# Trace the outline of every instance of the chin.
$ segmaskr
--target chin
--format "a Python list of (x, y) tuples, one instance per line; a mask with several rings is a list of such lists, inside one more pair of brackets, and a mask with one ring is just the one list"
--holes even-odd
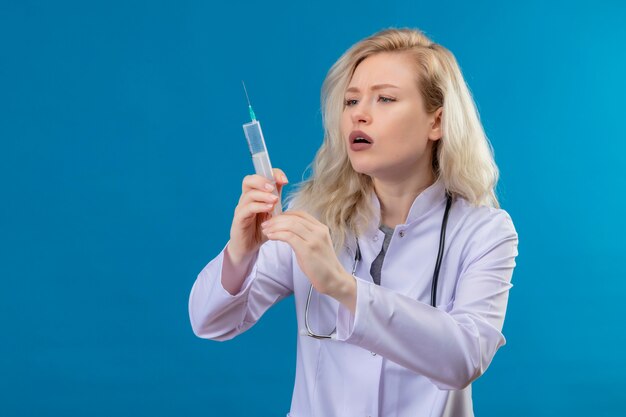
[(372, 167), (366, 164), (362, 163), (355, 163), (354, 161), (350, 160), (351, 164), (352, 167), (355, 172), (366, 175), (372, 177), (375, 171)]

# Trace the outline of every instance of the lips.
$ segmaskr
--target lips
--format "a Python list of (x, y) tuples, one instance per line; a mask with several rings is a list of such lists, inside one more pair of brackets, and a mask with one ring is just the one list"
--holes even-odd
[(351, 150), (355, 152), (367, 150), (373, 146), (373, 141), (364, 131), (357, 130), (350, 133), (349, 138), (349, 146)]
[(367, 143), (372, 144), (373, 142), (372, 138), (368, 136), (365, 132), (359, 130), (355, 130), (350, 133), (349, 138), (349, 142), (350, 144), (359, 143)]

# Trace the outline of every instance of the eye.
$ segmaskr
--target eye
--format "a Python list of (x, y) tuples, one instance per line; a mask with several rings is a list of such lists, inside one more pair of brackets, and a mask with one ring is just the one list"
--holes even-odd
[(379, 99), (386, 103), (391, 102), (397, 101), (395, 99), (387, 97), (381, 96), (380, 95)]
[(357, 99), (348, 99), (344, 100), (344, 105), (346, 106), (350, 106), (354, 104), (356, 104)]

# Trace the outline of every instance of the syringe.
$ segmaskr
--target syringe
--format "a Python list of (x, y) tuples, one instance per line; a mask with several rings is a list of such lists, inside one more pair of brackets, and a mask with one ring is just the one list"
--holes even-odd
[[(280, 198), (274, 177), (272, 168), (261, 128), (260, 123), (256, 118), (249, 99), (245, 85), (242, 80), (242, 82), (248, 103), (250, 116), (252, 121), (248, 123), (243, 124), (243, 128), (250, 150), (256, 174), (263, 176), (272, 182), (274, 186), (273, 194)], [(282, 213), (282, 208), (281, 201), (278, 200), (272, 212), (273, 217)]]

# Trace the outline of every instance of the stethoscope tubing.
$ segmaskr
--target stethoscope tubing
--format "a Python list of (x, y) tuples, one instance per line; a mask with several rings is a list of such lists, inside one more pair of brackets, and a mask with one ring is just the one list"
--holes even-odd
[[(448, 192), (447, 197), (446, 206), (442, 223), (440, 234), (438, 253), (431, 286), (431, 306), (436, 308), (437, 291), (439, 274), (445, 246), (445, 238), (449, 213), (452, 202), (452, 195)], [(309, 307), (313, 289), (312, 283), (309, 289), (306, 304), (304, 317), (306, 329), (306, 335), (317, 339), (334, 339), (336, 334), (336, 328), (328, 335), (323, 335), (317, 334), (311, 330), (308, 320)], [(357, 236), (356, 241), (356, 250), (354, 264), (353, 262), (352, 274), (354, 277), (358, 263), (362, 258)]]

